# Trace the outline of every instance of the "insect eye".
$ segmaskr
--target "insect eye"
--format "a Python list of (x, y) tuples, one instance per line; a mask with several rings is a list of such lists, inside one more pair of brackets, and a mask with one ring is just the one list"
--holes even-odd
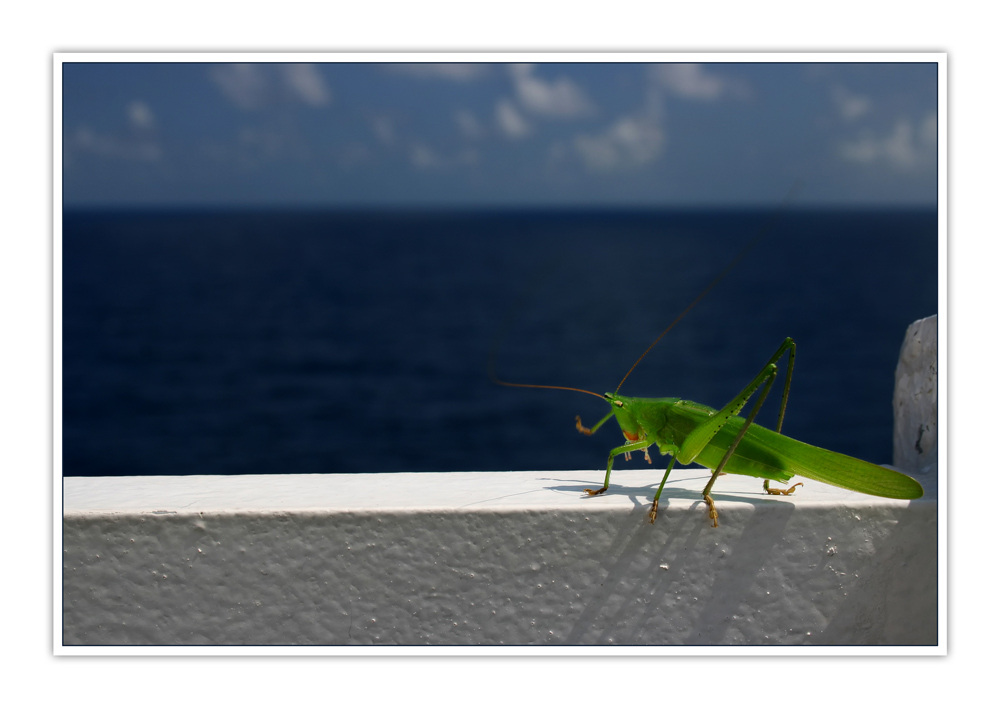
[(617, 405), (620, 407), (624, 407), (624, 403), (621, 401), (615, 401), (616, 405)]

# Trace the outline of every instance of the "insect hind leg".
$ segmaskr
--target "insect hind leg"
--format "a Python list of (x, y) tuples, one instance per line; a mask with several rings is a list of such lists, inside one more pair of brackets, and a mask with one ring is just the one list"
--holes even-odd
[[(709, 508), (709, 516), (713, 523), (713, 527), (718, 527), (718, 514), (714, 501), (710, 495), (712, 487), (757, 415), (773, 384), (777, 374), (777, 369), (774, 363), (770, 362), (742, 393), (724, 410), (732, 410), (731, 415), (739, 410), (752, 394), (753, 391), (763, 385), (752, 410), (719, 463), (703, 491), (703, 497)], [(723, 411), (713, 414), (713, 418), (720, 415)]]
[(766, 494), (771, 495), (789, 495), (793, 493), (798, 486), (804, 486), (804, 484), (800, 482), (783, 489), (779, 489), (777, 488), (773, 489), (769, 487), (769, 480), (764, 480), (763, 487)]

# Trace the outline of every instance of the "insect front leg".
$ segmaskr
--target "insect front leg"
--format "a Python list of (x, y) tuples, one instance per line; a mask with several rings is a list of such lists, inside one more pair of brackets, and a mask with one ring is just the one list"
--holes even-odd
[(608, 488), (614, 457), (621, 454), (643, 449), (649, 445), (648, 441), (642, 440), (617, 447), (610, 451), (608, 460), (606, 477), (602, 488), (595, 490), (589, 488), (584, 490), (588, 495), (593, 496), (604, 493)]
[(610, 412), (600, 420), (591, 428), (584, 427), (580, 416), (576, 415), (576, 429), (580, 432), (588, 436), (592, 435), (594, 433), (613, 415), (613, 411), (608, 411)]

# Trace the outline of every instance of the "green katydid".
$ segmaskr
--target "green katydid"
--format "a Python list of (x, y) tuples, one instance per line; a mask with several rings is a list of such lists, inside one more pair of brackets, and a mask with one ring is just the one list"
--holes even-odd
[[(745, 247), (723, 271), (657, 338), (637, 360), (613, 393), (602, 394), (571, 387), (505, 382), (496, 377), (492, 356), (489, 365), (489, 376), (495, 383), (506, 386), (571, 390), (603, 398), (612, 409), (591, 428), (583, 427), (580, 417), (576, 416), (576, 428), (590, 436), (614, 415), (627, 441), (609, 452), (605, 481), (601, 488), (584, 490), (592, 497), (608, 490), (614, 458), (623, 453), (628, 460), (632, 452), (642, 451), (651, 463), (648, 448), (656, 444), (661, 454), (671, 457), (648, 514), (651, 523), (655, 522), (660, 497), (668, 477), (676, 462), (695, 462), (714, 470), (702, 494), (714, 527), (718, 527), (718, 514), (711, 492), (717, 478), (723, 472), (763, 478), (764, 493), (789, 495), (802, 483), (783, 489), (770, 489), (769, 481), (786, 483), (795, 475), (866, 494), (895, 499), (915, 499), (923, 496), (923, 489), (917, 481), (901, 473), (841, 454), (806, 444), (780, 434), (787, 404), (795, 355), (795, 343), (790, 337), (785, 340), (753, 380), (728, 404), (719, 410), (678, 398), (638, 398), (619, 395), (618, 391), (639, 362), (742, 258), (759, 237)], [(777, 363), (787, 351), (788, 362), (777, 425), (774, 431), (753, 423), (777, 375)], [(737, 415), (761, 386), (761, 391), (748, 417), (744, 419)]]

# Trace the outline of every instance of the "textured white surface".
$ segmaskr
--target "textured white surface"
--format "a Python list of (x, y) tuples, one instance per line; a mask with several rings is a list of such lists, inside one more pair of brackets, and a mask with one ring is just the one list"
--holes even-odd
[(715, 486), (721, 527), (712, 529), (699, 494), (709, 475), (706, 470), (676, 470), (665, 489), (657, 522), (651, 526), (645, 517), (662, 470), (615, 471), (608, 494), (590, 499), (581, 490), (599, 485), (603, 472), (546, 472), (198, 477), (68, 478), (64, 481), (63, 592), (63, 645), (544, 645), (932, 645), (937, 643), (937, 504), (932, 492), (916, 502), (886, 501), (808, 481), (792, 497), (763, 496), (756, 480), (727, 474)]
[(938, 386), (937, 315), (914, 322), (908, 327), (901, 350), (895, 375), (894, 406), (894, 466), (899, 469), (926, 475), (936, 475), (938, 468)]

